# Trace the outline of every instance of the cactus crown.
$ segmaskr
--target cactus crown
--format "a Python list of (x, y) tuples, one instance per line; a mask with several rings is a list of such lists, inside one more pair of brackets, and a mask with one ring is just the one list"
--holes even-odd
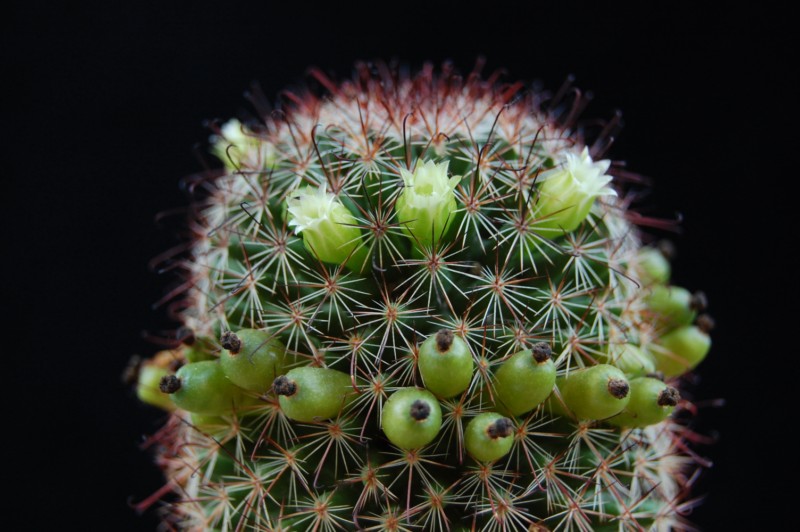
[[(581, 100), (568, 101), (563, 91), (552, 98), (473, 73), (464, 79), (447, 66), (437, 74), (429, 65), (412, 78), (383, 65), (360, 65), (353, 80), (337, 84), (316, 72), (329, 95), (293, 94), (289, 106), (253, 125), (229, 121), (211, 139), (226, 170), (201, 182), (192, 220), (193, 245), (186, 261), (181, 317), (195, 341), (170, 352), (186, 365), (177, 372), (153, 360), (164, 389), (177, 380), (186, 400), (173, 407), (140, 379), (140, 397), (175, 413), (156, 441), (159, 462), (177, 493), (166, 518), (180, 528), (256, 530), (500, 530), (681, 528), (694, 462), (684, 451), (687, 429), (669, 416), (680, 404), (675, 379), (698, 364), (708, 349), (707, 332), (693, 325), (695, 302), (669, 283), (669, 262), (656, 248), (643, 246), (612, 164), (603, 158), (613, 123), (590, 146), (575, 123)], [(661, 370), (672, 386), (645, 375)], [(186, 371), (201, 363), (204, 371)]]

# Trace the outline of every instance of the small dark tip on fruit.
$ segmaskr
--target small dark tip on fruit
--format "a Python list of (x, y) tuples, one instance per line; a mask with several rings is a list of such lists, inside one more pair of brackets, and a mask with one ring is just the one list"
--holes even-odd
[(240, 351), (241, 347), (241, 341), (237, 335), (231, 331), (225, 331), (220, 338), (220, 342), (223, 348), (227, 350), (234, 355)]
[(678, 390), (674, 387), (668, 386), (660, 393), (657, 400), (657, 404), (660, 406), (676, 406), (680, 398), (680, 394)]
[(428, 418), (431, 412), (431, 407), (427, 402), (418, 399), (413, 402), (410, 409), (410, 413), (411, 417), (417, 421), (423, 421)]
[(690, 303), (690, 308), (695, 311), (702, 312), (706, 310), (708, 306), (708, 299), (705, 293), (701, 291), (697, 291), (691, 296)]
[(289, 379), (284, 375), (276, 378), (273, 382), (272, 386), (273, 390), (276, 395), (289, 396), (294, 395), (297, 391), (297, 386), (295, 382)]
[(666, 239), (658, 241), (657, 247), (661, 254), (668, 260), (674, 260), (677, 251), (675, 244), (671, 241)]
[(656, 379), (661, 381), (664, 382), (665, 378), (665, 376), (663, 372), (659, 371), (649, 373), (645, 374), (645, 377)]
[(442, 329), (437, 332), (435, 339), (437, 345), (437, 349), (442, 353), (447, 352), (450, 348), (452, 344), (454, 339), (454, 335), (452, 331), (446, 329)]
[(544, 362), (550, 358), (552, 354), (552, 350), (550, 345), (546, 342), (538, 342), (531, 347), (532, 354), (537, 363), (540, 363)]
[(614, 397), (618, 399), (623, 399), (628, 395), (630, 387), (628, 382), (626, 380), (613, 378), (608, 381), (607, 388), (610, 394)]
[(159, 383), (159, 387), (160, 391), (167, 394), (171, 394), (175, 393), (180, 390), (182, 386), (181, 379), (175, 375), (166, 375), (161, 378)]
[(513, 432), (513, 422), (508, 418), (504, 417), (495, 421), (487, 427), (487, 433), (490, 438), (495, 439), (510, 436)]
[(707, 334), (714, 329), (715, 325), (715, 321), (710, 315), (706, 314), (702, 314), (696, 318), (696, 323), (697, 327), (702, 331)]

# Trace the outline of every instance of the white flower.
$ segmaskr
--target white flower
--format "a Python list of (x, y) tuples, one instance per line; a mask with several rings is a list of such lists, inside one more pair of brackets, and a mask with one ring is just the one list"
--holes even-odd
[(356, 226), (357, 220), (334, 194), (328, 193), (325, 186), (314, 189), (309, 187), (297, 190), (287, 201), (289, 219), (288, 223), (303, 239), (305, 247), (321, 260), (329, 263), (355, 265), (348, 260), (354, 258), (363, 259), (365, 251), (361, 247), (361, 230)]
[(446, 229), (456, 209), (455, 189), (461, 178), (458, 176), (448, 177), (448, 162), (438, 163), (427, 161), (417, 165), (413, 173), (404, 169), (400, 170), (405, 187), (395, 205), (396, 212), (405, 232), (413, 236), (421, 245), (431, 245)]
[(617, 196), (616, 191), (608, 185), (613, 178), (605, 173), (610, 165), (610, 160), (593, 161), (585, 147), (579, 156), (571, 152), (566, 152), (561, 165), (540, 175), (539, 197), (537, 202), (536, 217), (542, 221), (537, 224), (537, 228), (549, 228), (567, 232), (575, 230), (588, 215), (595, 199), (600, 196)]

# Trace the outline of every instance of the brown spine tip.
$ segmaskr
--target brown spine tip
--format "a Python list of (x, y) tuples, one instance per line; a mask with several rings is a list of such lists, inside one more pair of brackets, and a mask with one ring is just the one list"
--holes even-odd
[(660, 252), (666, 259), (671, 261), (675, 259), (677, 251), (676, 247), (672, 241), (668, 240), (662, 240), (658, 242), (657, 247)]
[(423, 421), (428, 418), (431, 412), (431, 407), (427, 402), (418, 399), (413, 402), (410, 409), (410, 416), (417, 421)]
[(614, 397), (618, 399), (623, 399), (628, 395), (630, 387), (628, 382), (626, 380), (613, 378), (609, 379), (607, 387), (609, 393)]
[(231, 331), (227, 331), (222, 334), (220, 341), (223, 348), (229, 351), (232, 355), (236, 355), (240, 351), (242, 343), (238, 336)]
[(276, 378), (273, 382), (272, 389), (276, 395), (289, 396), (293, 396), (297, 391), (297, 387), (296, 383), (284, 375), (283, 375)]
[(706, 314), (702, 314), (696, 318), (696, 323), (697, 327), (702, 331), (707, 334), (714, 329), (715, 325), (715, 321), (710, 315)]
[(674, 387), (668, 386), (660, 393), (657, 400), (657, 404), (662, 407), (667, 406), (676, 406), (680, 398), (680, 394), (678, 390)]
[(533, 356), (537, 363), (541, 363), (546, 361), (551, 358), (552, 352), (551, 346), (546, 342), (538, 342), (532, 346), (531, 350)]
[(490, 438), (494, 439), (508, 437), (513, 433), (513, 422), (508, 418), (504, 417), (495, 421), (487, 427), (487, 433)]
[(443, 353), (448, 351), (452, 345), (454, 339), (454, 335), (452, 331), (444, 329), (438, 331), (435, 337), (437, 348), (439, 352)]
[(695, 311), (702, 312), (706, 310), (708, 306), (708, 299), (705, 293), (701, 291), (697, 291), (691, 296), (690, 303), (690, 308)]
[(166, 375), (161, 378), (159, 383), (159, 387), (160, 391), (167, 394), (171, 394), (175, 393), (181, 389), (182, 385), (181, 379), (175, 375)]

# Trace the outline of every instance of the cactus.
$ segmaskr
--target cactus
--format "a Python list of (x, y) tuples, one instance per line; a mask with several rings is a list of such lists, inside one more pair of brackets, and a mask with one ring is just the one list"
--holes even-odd
[(647, 244), (630, 205), (631, 174), (604, 158), (615, 122), (590, 141), (575, 120), (583, 101), (563, 90), (552, 96), (474, 73), (463, 79), (447, 64), (439, 72), (428, 66), (413, 77), (381, 64), (358, 67), (354, 79), (339, 84), (315, 71), (327, 94), (291, 93), (287, 107), (246, 125), (234, 119), (214, 128), (213, 151), (225, 167), (212, 177), (195, 181), (191, 247), (180, 263), (186, 280), (179, 295), (183, 341), (141, 365), (139, 399), (169, 412), (167, 424), (152, 440), (158, 463), (166, 475), (164, 519), (171, 527), (190, 530), (662, 530), (691, 528), (684, 517), (698, 460), (689, 449), (688, 401), (680, 396), (681, 378), (700, 363), (710, 348), (704, 297), (671, 284), (667, 249)]

